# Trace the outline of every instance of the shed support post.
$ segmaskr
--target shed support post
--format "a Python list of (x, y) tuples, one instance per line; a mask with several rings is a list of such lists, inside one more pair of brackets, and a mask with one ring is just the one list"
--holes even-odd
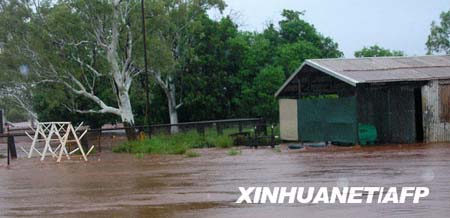
[(0, 109), (0, 134), (3, 134), (4, 132), (4, 123), (3, 114), (3, 110)]
[(359, 141), (359, 110), (358, 106), (359, 108), (358, 91), (358, 87), (355, 87), (355, 94), (354, 92), (355, 98), (356, 115), (355, 123), (356, 121), (355, 126), (356, 124), (355, 137), (356, 135), (355, 143), (357, 146), (360, 142)]

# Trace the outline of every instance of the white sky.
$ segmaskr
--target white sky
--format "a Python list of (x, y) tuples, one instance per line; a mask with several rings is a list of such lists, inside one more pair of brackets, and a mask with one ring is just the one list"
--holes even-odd
[(323, 34), (332, 38), (339, 43), (339, 47), (344, 53), (346, 57), (353, 57), (354, 51), (366, 46), (376, 44), (389, 49), (402, 50), (408, 55), (424, 55), (426, 51), (425, 43), (429, 32), (431, 22), (439, 19), (439, 14), (450, 9), (450, 0), (327, 0), (225, 0), (228, 6), (224, 14), (231, 14), (242, 30), (261, 31), (269, 21), (277, 23), (281, 18), (280, 14), (283, 9), (289, 9), (301, 11), (306, 11), (305, 20), (311, 23)]

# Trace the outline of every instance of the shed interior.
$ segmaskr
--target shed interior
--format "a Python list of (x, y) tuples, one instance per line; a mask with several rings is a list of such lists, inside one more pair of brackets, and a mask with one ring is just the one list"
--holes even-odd
[[(358, 143), (359, 136), (358, 125), (370, 125), (376, 127), (377, 137), (376, 143), (413, 143), (423, 140), (422, 102), (421, 89), (425, 82), (392, 82), (351, 85), (306, 64), (301, 70), (282, 91), (277, 97), (282, 98), (298, 99), (298, 133), (299, 141), (326, 141), (350, 143)], [(354, 105), (351, 100), (354, 99)]]

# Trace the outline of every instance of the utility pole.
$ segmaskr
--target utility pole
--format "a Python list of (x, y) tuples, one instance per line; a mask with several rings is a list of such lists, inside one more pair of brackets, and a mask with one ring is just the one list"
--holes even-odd
[[(143, 41), (144, 57), (144, 83), (146, 95), (145, 117), (145, 121), (144, 121), (146, 125), (150, 125), (149, 106), (150, 108), (149, 101), (149, 80), (147, 58), (147, 48), (146, 37), (145, 18), (145, 13), (144, 0), (141, 0), (141, 10), (142, 30)], [(149, 129), (149, 138), (150, 136), (150, 127)]]

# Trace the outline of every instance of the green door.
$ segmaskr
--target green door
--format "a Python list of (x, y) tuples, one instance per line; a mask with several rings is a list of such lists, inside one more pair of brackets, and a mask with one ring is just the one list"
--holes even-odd
[(357, 140), (358, 136), (357, 131), (357, 122), (356, 101), (356, 97), (344, 97), (346, 98), (310, 99), (302, 99), (298, 100), (298, 135), (300, 141), (311, 141), (315, 142), (324, 141), (328, 141), (357, 144)]

